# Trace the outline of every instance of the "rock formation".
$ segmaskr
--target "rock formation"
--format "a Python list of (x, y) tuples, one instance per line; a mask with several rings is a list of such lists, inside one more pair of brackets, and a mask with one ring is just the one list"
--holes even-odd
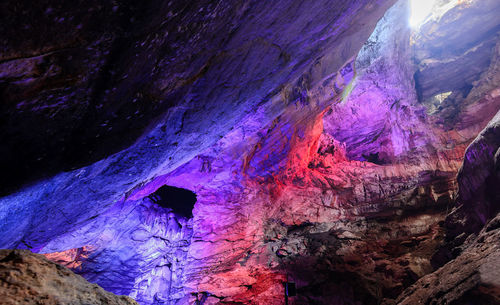
[(109, 292), (107, 292), (97, 285), (88, 282), (80, 276), (76, 275), (68, 269), (52, 262), (38, 254), (34, 254), (26, 250), (0, 250), (0, 298), (5, 305), (24, 304), (70, 304), (81, 305), (88, 304), (133, 305), (137, 303), (127, 296), (117, 296)]
[(397, 304), (414, 304), (418, 303), (439, 304), (500, 304), (500, 205), (500, 192), (498, 188), (499, 174), (498, 160), (500, 145), (500, 111), (483, 131), (478, 136), (469, 147), (466, 152), (463, 165), (458, 175), (459, 195), (456, 209), (447, 217), (448, 234), (456, 238), (449, 243), (454, 246), (452, 254), (458, 256), (436, 271), (424, 277), (404, 292), (397, 300)]
[(425, 276), (405, 291), (394, 304), (455, 304), (459, 305), (466, 304), (500, 304), (500, 271), (498, 267), (500, 263), (500, 252), (499, 248), (500, 240), (500, 217), (497, 216), (482, 230), (478, 236), (466, 250), (455, 259), (445, 265), (433, 273)]
[[(439, 304), (465, 304), (476, 297), (488, 305), (498, 302), (497, 264), (498, 260), (499, 145), (500, 99), (500, 6), (496, 0), (437, 1), (430, 17), (417, 29), (408, 28), (409, 1), (268, 1), (130, 2), (64, 4), (18, 2), (3, 4), (7, 23), (21, 30), (0, 29), (4, 42), (0, 63), (0, 95), (7, 101), (2, 106), (7, 119), (1, 121), (3, 195), (0, 199), (0, 247), (26, 249), (40, 253), (111, 292), (133, 298), (140, 304), (414, 304), (423, 299)], [(285, 283), (295, 283), (296, 295), (285, 296)], [(39, 33), (51, 39), (37, 40)]]

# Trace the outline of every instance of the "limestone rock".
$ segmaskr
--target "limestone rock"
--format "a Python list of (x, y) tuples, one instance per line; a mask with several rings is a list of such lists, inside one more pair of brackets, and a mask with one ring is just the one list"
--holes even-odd
[(430, 18), (416, 32), (415, 37), (413, 37), (415, 53), (415, 59), (418, 65), (418, 70), (415, 77), (420, 91), (421, 100), (426, 100), (439, 93), (463, 90), (479, 79), (480, 74), (488, 68), (492, 56), (492, 52), (497, 40), (496, 36), (500, 28), (500, 20), (494, 17), (500, 13), (500, 8), (496, 0), (444, 2), (436, 5)]
[[(104, 153), (86, 157), (75, 153), (76, 161), (100, 161), (41, 180), (0, 199), (0, 246), (30, 249), (64, 265), (111, 292), (131, 296), (142, 304), (254, 304), (283, 305), (285, 281), (295, 281), (298, 293), (288, 301), (295, 304), (389, 304), (418, 279), (433, 272), (432, 257), (446, 237), (444, 219), (455, 202), (459, 184), (463, 206), (483, 211), (483, 201), (466, 203), (466, 192), (476, 199), (487, 186), (500, 157), (493, 144), (474, 142), (470, 147), (486, 145), (488, 149), (473, 149), (458, 181), (456, 177), (467, 147), (500, 108), (500, 94), (495, 90), (499, 59), (493, 55), (487, 70), (480, 74), (463, 106), (454, 92), (451, 96), (457, 108), (446, 102), (438, 104), (444, 111), (431, 111), (419, 100), (413, 77), (416, 67), (412, 61), (415, 50), (411, 45), (407, 1), (384, 1), (252, 1), (202, 1), (190, 4), (185, 1), (169, 1), (145, 11), (142, 21), (124, 20), (134, 25), (116, 34), (115, 47), (101, 68), (102, 75), (82, 86), (96, 90), (90, 105), (75, 115), (86, 132), (73, 137), (79, 144), (71, 149), (85, 155), (91, 147), (100, 147)], [(39, 105), (19, 94), (17, 79), (27, 81), (32, 74), (43, 88), (51, 73), (40, 78), (30, 70), (33, 58), (8, 59), (0, 63), (9, 73), (2, 88), (13, 98), (10, 110), (19, 106), (30, 114)], [(173, 196), (158, 206), (159, 190), (183, 188), (197, 199), (192, 210)], [(116, 135), (151, 123), (140, 137), (108, 142), (116, 131), (103, 134), (99, 131), (117, 128)], [(439, 78), (460, 79), (462, 70), (448, 67)], [(432, 22), (439, 32), (451, 30), (446, 18)], [(41, 105), (49, 102), (36, 86)], [(460, 249), (465, 249), (475, 240), (473, 235)], [(453, 57), (453, 68), (465, 57)], [(105, 148), (116, 143), (117, 154)], [(123, 41), (132, 43), (128, 48), (121, 48)], [(464, 219), (474, 215), (465, 210)], [(478, 231), (487, 220), (478, 223)]]
[(73, 272), (66, 268), (50, 261), (38, 254), (34, 254), (27, 250), (0, 250), (0, 295), (1, 303), (7, 305), (24, 304), (57, 305), (55, 304), (68, 305), (100, 304), (119, 305), (138, 305), (135, 301), (126, 296), (118, 296), (104, 290), (96, 284), (91, 284), (82, 277), (73, 273)]

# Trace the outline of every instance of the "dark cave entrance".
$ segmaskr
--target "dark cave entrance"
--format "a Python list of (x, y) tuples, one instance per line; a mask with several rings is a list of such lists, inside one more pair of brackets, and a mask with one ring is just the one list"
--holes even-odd
[(149, 197), (152, 201), (162, 207), (166, 208), (170, 208), (176, 214), (183, 217), (190, 218), (193, 216), (192, 211), (197, 200), (197, 195), (193, 192), (187, 189), (164, 185), (154, 192)]

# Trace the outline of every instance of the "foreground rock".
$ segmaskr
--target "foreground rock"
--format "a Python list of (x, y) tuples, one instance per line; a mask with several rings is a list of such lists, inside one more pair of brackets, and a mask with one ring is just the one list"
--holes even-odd
[(458, 305), (465, 304), (500, 304), (500, 214), (482, 230), (477, 239), (458, 257), (433, 273), (422, 278), (415, 284), (406, 290), (397, 300), (397, 304), (454, 304)]
[(86, 304), (132, 305), (137, 303), (130, 298), (125, 296), (117, 296), (104, 290), (96, 284), (92, 284), (88, 282), (80, 276), (75, 274), (66, 268), (49, 261), (40, 255), (34, 254), (26, 250), (0, 250), (0, 299), (3, 305), (16, 304), (70, 304), (75, 305)]

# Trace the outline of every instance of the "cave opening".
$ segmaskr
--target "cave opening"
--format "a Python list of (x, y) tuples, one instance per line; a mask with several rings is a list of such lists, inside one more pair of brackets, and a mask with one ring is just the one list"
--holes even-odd
[(154, 203), (162, 207), (171, 209), (176, 214), (183, 217), (190, 218), (193, 216), (192, 211), (197, 200), (197, 194), (187, 189), (175, 187), (173, 186), (165, 185), (156, 190), (155, 192), (148, 196)]
[(410, 3), (411, 14), (409, 19), (409, 23), (410, 27), (414, 28), (418, 28), (425, 20), (431, 13), (434, 6), (437, 0), (411, 0)]

